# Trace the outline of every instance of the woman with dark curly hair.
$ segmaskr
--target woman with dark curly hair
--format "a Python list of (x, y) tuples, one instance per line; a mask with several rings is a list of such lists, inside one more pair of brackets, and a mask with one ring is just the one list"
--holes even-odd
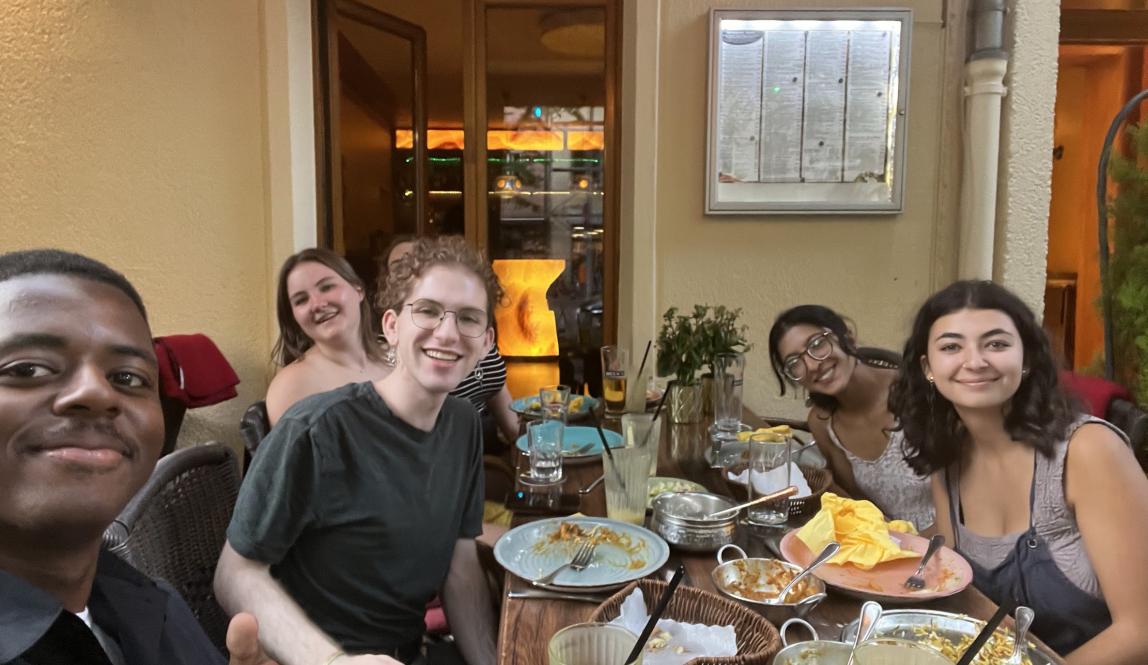
[(1046, 337), (1029, 308), (1007, 289), (987, 281), (961, 281), (934, 294), (921, 306), (904, 350), (901, 371), (890, 395), (890, 408), (904, 432), (908, 462), (920, 473), (932, 473), (937, 529), (971, 562), (975, 585), (998, 604), (1008, 597), (1035, 610), (1034, 632), (1073, 663), (1140, 664), (1148, 661), (1148, 544), (1148, 484), (1121, 432), (1106, 422), (1078, 413), (1057, 385), (1057, 369)]
[(922, 531), (934, 523), (928, 476), (918, 476), (902, 458), (901, 432), (891, 431), (894, 421), (887, 407), (888, 389), (896, 377), (898, 364), (880, 356), (878, 349), (858, 349), (852, 332), (844, 319), (831, 309), (820, 305), (801, 305), (782, 312), (775, 321), (768, 337), (771, 364), (783, 396), (788, 385), (807, 390), (810, 409), (807, 422), (819, 449), (828, 461), (836, 483), (852, 497), (871, 500), (890, 519), (909, 520)]

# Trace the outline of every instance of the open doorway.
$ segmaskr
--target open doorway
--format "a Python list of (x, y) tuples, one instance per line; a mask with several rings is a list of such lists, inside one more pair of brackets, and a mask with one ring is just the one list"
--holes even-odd
[[(1140, 90), (1148, 86), (1148, 4), (1143, 0), (1070, 0), (1063, 5), (1054, 124), (1052, 188), (1048, 230), (1048, 247), (1044, 326), (1066, 369), (1078, 371), (1099, 367), (1103, 349), (1103, 326), (1097, 305), (1101, 292), (1098, 252), (1098, 222), (1096, 204), (1097, 168), (1104, 137), (1112, 120), (1126, 102)], [(1129, 122), (1139, 122), (1143, 119), (1134, 115)]]
[(617, 181), (620, 0), (315, 0), (320, 243), (346, 255), (368, 284), (374, 284), (379, 253), (398, 235), (463, 235), (491, 259), (509, 297), (496, 313), (499, 349), (508, 360), (512, 397), (535, 393), (539, 384), (562, 383), (598, 391), (599, 348), (616, 338), (619, 239)]

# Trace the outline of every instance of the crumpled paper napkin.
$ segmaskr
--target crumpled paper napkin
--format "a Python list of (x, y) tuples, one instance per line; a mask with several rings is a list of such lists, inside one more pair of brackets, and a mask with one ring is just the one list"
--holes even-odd
[[(786, 468), (782, 466), (765, 472), (755, 472), (753, 477), (755, 491), (755, 495), (763, 495), (786, 487)], [(791, 497), (795, 499), (809, 496), (813, 493), (803, 474), (796, 464), (789, 462), (790, 483), (797, 487), (797, 493)], [(729, 480), (743, 485), (747, 485), (748, 468), (738, 473), (727, 471), (727, 476)]]
[(839, 551), (828, 563), (839, 565), (849, 563), (863, 570), (869, 570), (879, 563), (898, 559), (920, 557), (919, 553), (901, 548), (889, 534), (890, 530), (916, 534), (912, 523), (901, 520), (885, 521), (883, 513), (872, 502), (848, 499), (827, 491), (822, 497), (820, 511), (804, 526), (797, 533), (797, 538), (807, 546), (811, 552), (819, 552), (831, 541), (837, 540), (841, 546)]
[[(709, 626), (701, 624), (689, 624), (661, 618), (657, 624), (651, 638), (647, 643), (642, 658), (643, 665), (683, 665), (690, 660), (705, 656), (710, 657), (733, 656), (737, 654), (736, 634), (733, 626)], [(642, 590), (638, 588), (622, 602), (620, 616), (609, 623), (621, 626), (639, 636), (649, 618)], [(670, 637), (657, 649), (651, 649), (652, 643), (664, 637), (661, 633), (668, 633)]]

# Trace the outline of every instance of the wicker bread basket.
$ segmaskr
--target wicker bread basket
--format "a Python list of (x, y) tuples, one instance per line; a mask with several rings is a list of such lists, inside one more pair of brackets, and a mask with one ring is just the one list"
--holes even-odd
[[(699, 657), (688, 661), (686, 665), (769, 665), (781, 646), (777, 629), (762, 616), (735, 602), (709, 592), (689, 587), (679, 587), (674, 594), (663, 617), (681, 622), (719, 626), (732, 625), (735, 631), (738, 652), (737, 656), (721, 657)], [(593, 622), (609, 622), (619, 616), (622, 602), (637, 588), (641, 588), (649, 612), (666, 589), (667, 583), (645, 579), (630, 584), (612, 596), (596, 609), (589, 620)]]
[[(809, 518), (820, 509), (822, 495), (831, 486), (833, 478), (830, 470), (804, 465), (798, 465), (812, 493), (808, 496), (790, 500), (789, 507), (790, 520), (799, 520)], [(746, 486), (726, 478), (727, 486), (734, 497), (740, 501), (745, 500), (747, 493)], [(743, 462), (726, 469), (726, 472), (739, 473), (745, 470), (749, 464)]]

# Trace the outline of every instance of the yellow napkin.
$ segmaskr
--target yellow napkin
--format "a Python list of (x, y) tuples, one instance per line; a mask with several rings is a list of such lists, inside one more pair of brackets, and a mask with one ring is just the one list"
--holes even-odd
[(840, 551), (828, 562), (839, 565), (850, 563), (864, 571), (886, 561), (920, 557), (919, 553), (901, 549), (889, 534), (890, 530), (915, 534), (916, 530), (911, 523), (901, 520), (886, 522), (880, 510), (871, 501), (858, 501), (844, 498), (826, 491), (821, 500), (821, 510), (804, 526), (797, 532), (797, 537), (814, 553), (820, 552), (829, 542), (836, 540), (841, 546)]
[(791, 428), (785, 424), (768, 428), (762, 428), (752, 431), (739, 432), (737, 436), (738, 440), (742, 442), (748, 441), (753, 436), (759, 434), (771, 434), (776, 436), (769, 438), (778, 442), (783, 442), (785, 436), (791, 435)]

